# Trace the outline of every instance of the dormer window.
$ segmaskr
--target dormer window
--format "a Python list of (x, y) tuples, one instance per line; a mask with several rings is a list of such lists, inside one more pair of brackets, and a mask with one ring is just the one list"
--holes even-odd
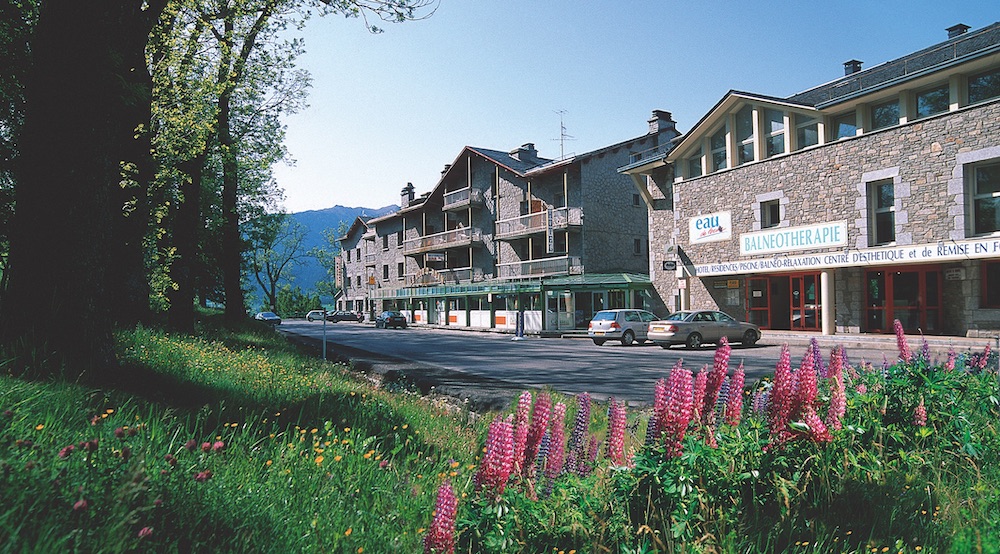
[(754, 161), (754, 143), (753, 120), (753, 109), (749, 106), (744, 106), (735, 116), (736, 141), (737, 153), (737, 166)]

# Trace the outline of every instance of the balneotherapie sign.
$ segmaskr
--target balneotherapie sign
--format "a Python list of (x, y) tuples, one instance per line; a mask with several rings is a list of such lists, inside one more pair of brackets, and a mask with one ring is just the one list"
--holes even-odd
[(689, 223), (689, 241), (692, 245), (710, 242), (729, 240), (732, 238), (732, 223), (731, 212), (728, 211), (702, 215), (690, 218)]
[(740, 253), (744, 256), (843, 246), (847, 244), (847, 226), (846, 221), (840, 221), (796, 227), (776, 228), (763, 231), (741, 234), (740, 239)]

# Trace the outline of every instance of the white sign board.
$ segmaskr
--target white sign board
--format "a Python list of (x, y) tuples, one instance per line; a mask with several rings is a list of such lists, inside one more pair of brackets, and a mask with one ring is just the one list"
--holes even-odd
[(711, 242), (730, 240), (732, 237), (732, 223), (731, 212), (730, 211), (701, 215), (689, 219), (689, 243), (693, 245)]
[(744, 256), (842, 246), (847, 244), (847, 221), (840, 221), (803, 226), (779, 228), (744, 234), (740, 235), (740, 253)]

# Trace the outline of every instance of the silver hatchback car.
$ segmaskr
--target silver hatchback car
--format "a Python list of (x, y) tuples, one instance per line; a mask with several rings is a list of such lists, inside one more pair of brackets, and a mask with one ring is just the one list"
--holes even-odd
[(648, 311), (635, 309), (613, 309), (611, 310), (602, 310), (595, 314), (588, 327), (588, 335), (593, 341), (595, 345), (601, 346), (608, 340), (619, 340), (625, 347), (635, 342), (642, 343), (646, 341), (649, 323), (658, 319), (656, 315)]
[(680, 311), (670, 314), (666, 319), (652, 322), (649, 326), (648, 339), (665, 349), (675, 344), (682, 344), (691, 349), (699, 349), (703, 343), (717, 343), (725, 336), (730, 343), (740, 342), (747, 347), (754, 345), (761, 337), (759, 326), (745, 322), (741, 322), (723, 312), (712, 310), (696, 310), (694, 311)]

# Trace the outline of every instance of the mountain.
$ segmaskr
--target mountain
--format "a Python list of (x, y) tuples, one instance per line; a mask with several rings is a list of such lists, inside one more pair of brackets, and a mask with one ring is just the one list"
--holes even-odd
[[(352, 224), (358, 216), (378, 217), (399, 210), (395, 204), (376, 209), (360, 207), (348, 207), (337, 205), (330, 208), (293, 213), (289, 214), (291, 220), (303, 226), (306, 232), (302, 248), (303, 254), (315, 248), (329, 248), (322, 234), (327, 229), (339, 230), (342, 224), (346, 227)], [(294, 286), (298, 286), (305, 292), (312, 292), (316, 290), (316, 283), (326, 279), (326, 271), (314, 257), (304, 256), (301, 263), (289, 273), (289, 279), (282, 279), (282, 282), (290, 282)], [(258, 286), (254, 286), (252, 290), (258, 296), (262, 296)], [(250, 282), (257, 285), (252, 273), (249, 277)], [(333, 299), (323, 298), (324, 302), (329, 302)]]

